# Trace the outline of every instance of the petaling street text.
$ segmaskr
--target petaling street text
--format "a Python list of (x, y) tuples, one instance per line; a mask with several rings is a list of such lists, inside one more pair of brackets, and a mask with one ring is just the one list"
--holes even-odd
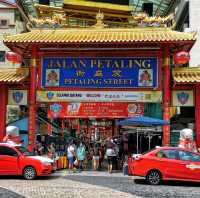
[(151, 60), (149, 59), (140, 58), (134, 59), (125, 59), (127, 60), (121, 59), (105, 59), (107, 58), (94, 59), (82, 58), (84, 59), (76, 58), (69, 58), (71, 59), (65, 58), (49, 58), (48, 64), (47, 67), (48, 69), (55, 68), (53, 69), (59, 68), (70, 69), (74, 68), (75, 69), (93, 68), (102, 69), (107, 68), (116, 69), (130, 68), (130, 69), (135, 67), (137, 68), (146, 69), (151, 68)]
[(72, 78), (74, 79), (67, 79), (67, 77), (64, 81), (65, 84), (68, 85), (103, 85), (101, 84), (108, 85), (129, 85), (133, 84), (133, 79), (78, 79)]

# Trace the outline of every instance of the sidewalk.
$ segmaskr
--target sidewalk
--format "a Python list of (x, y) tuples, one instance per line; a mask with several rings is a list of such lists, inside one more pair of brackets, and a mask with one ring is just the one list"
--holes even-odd
[(126, 176), (122, 174), (124, 173), (117, 171), (115, 171), (111, 174), (106, 171), (98, 171), (88, 170), (80, 172), (77, 172), (79, 171), (69, 173), (69, 171), (67, 170), (59, 170), (52, 174), (52, 176), (65, 176), (70, 175), (85, 176), (92, 176), (107, 177), (127, 177), (131, 179), (133, 179), (133, 176)]
[[(68, 170), (62, 170), (54, 173), (48, 177), (39, 177), (35, 180), (28, 181), (21, 178), (10, 177), (9, 179), (4, 178), (0, 179), (0, 186), (1, 186), (19, 194), (27, 198), (95, 198), (108, 198), (112, 197), (117, 198), (139, 198), (131, 192), (134, 184), (132, 179), (127, 176), (123, 176), (122, 173), (116, 173), (110, 174), (106, 172), (100, 171), (84, 171), (81, 173), (74, 173), (68, 174)], [(10, 195), (9, 198), (13, 198)]]

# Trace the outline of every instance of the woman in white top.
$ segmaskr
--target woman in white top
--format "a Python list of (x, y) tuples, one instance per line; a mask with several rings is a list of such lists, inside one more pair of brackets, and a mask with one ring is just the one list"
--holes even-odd
[(70, 143), (67, 149), (67, 156), (69, 164), (69, 170), (73, 169), (74, 161), (75, 153), (75, 149), (73, 145), (73, 141), (71, 142)]

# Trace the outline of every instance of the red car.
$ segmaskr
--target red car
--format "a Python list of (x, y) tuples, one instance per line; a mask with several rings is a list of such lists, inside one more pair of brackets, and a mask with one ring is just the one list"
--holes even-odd
[(5, 143), (0, 143), (0, 175), (20, 175), (24, 176), (24, 178), (29, 180), (33, 179), (37, 176), (45, 176), (51, 174), (52, 170), (52, 165), (53, 161), (49, 158), (44, 157), (40, 156), (33, 156), (26, 148), (19, 146), (11, 144)]
[(146, 177), (147, 182), (150, 184), (155, 185), (159, 184), (162, 180), (172, 180), (189, 181), (200, 182), (200, 154), (189, 151), (185, 149), (174, 147), (160, 147), (141, 155), (136, 154), (129, 158), (128, 167), (129, 174), (139, 176)]

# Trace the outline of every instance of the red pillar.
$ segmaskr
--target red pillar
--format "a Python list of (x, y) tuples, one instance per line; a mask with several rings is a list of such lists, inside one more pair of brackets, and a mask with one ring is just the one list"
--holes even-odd
[(200, 99), (199, 101), (200, 97), (200, 85), (196, 85), (195, 96), (195, 125), (196, 141), (197, 147), (200, 148)]
[(0, 119), (1, 117), (0, 126), (0, 141), (2, 141), (4, 136), (5, 136), (6, 132), (6, 120), (7, 104), (7, 91), (8, 93), (7, 86), (5, 84), (1, 84), (0, 87), (0, 104), (1, 102), (0, 107)]
[(35, 145), (35, 141), (36, 125), (36, 89), (37, 79), (36, 81), (37, 70), (36, 66), (37, 66), (36, 60), (37, 56), (37, 50), (35, 46), (32, 46), (31, 59), (30, 76), (30, 80), (29, 97), (29, 131), (28, 135), (29, 145), (29, 149), (32, 151)]
[[(163, 61), (164, 59), (163, 66), (163, 80), (164, 78), (163, 85), (163, 118), (164, 120), (169, 121), (170, 119), (169, 113), (170, 97), (170, 56), (169, 49), (170, 48), (166, 47), (164, 49), (164, 54)], [(169, 125), (165, 125), (164, 127), (163, 125), (163, 146), (166, 146), (170, 144), (170, 127)]]

